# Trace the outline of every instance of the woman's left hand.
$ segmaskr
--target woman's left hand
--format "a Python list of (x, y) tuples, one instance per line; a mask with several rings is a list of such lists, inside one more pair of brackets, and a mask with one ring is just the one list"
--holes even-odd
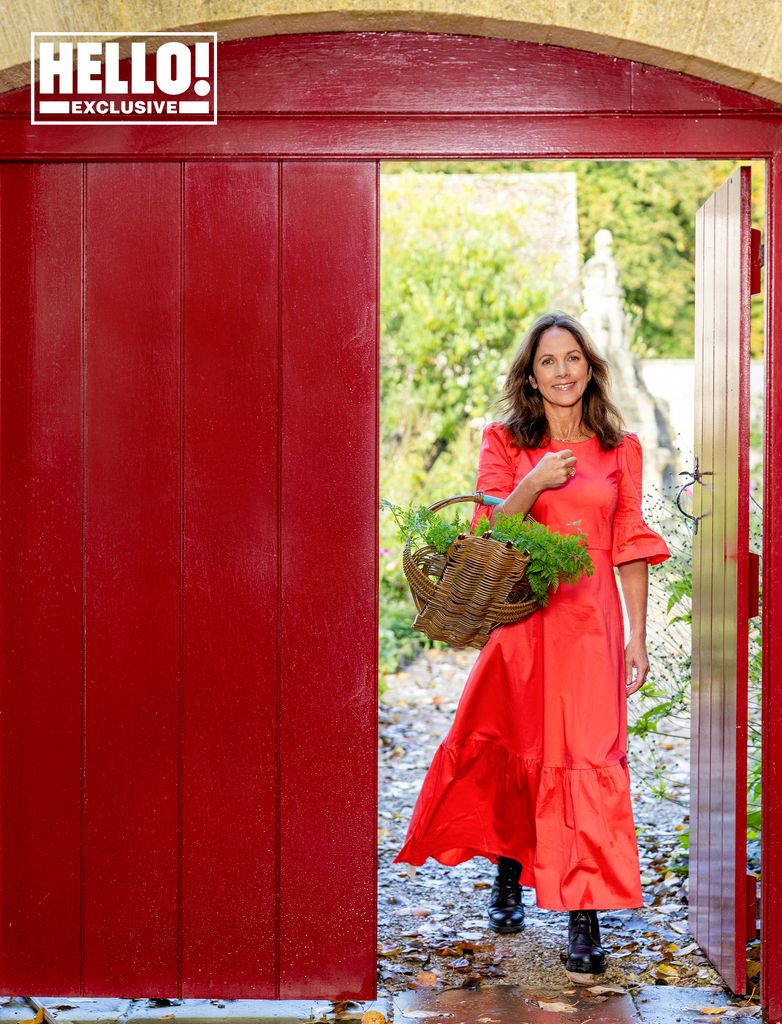
[[(649, 662), (646, 647), (645, 639), (631, 639), (625, 648), (626, 695), (628, 696), (637, 691), (645, 683), (649, 668)], [(633, 667), (636, 671), (636, 676), (633, 680)]]

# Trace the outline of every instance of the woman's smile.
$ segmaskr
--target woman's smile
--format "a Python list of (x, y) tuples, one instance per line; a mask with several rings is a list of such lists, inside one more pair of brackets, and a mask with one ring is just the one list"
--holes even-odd
[(544, 403), (546, 416), (551, 434), (569, 437), (578, 430), (581, 419), (581, 402), (591, 374), (590, 366), (576, 337), (565, 328), (551, 327), (542, 333), (534, 361), (534, 381)]

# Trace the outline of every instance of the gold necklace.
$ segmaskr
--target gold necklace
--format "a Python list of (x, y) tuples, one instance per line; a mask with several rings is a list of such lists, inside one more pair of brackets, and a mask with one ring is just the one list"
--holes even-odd
[(590, 435), (583, 436), (583, 434), (578, 437), (565, 438), (557, 437), (554, 435), (550, 435), (551, 438), (567, 443), (568, 442), (574, 442), (583, 439), (588, 439)]

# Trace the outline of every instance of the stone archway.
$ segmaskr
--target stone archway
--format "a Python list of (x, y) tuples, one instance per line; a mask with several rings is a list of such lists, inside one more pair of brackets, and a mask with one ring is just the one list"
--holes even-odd
[[(741, 89), (775, 101), (782, 101), (782, 29), (775, 0), (753, 0), (753, 20), (739, 16), (732, 0), (694, 0), (676, 5), (631, 5), (622, 0), (605, 0), (599, 5), (573, 5), (567, 0), (548, 0), (546, 4), (482, 0), (467, 5), (460, 0), (423, 0), (412, 9), (388, 8), (384, 0), (347, 0), (338, 6), (325, 0), (272, 0), (261, 14), (256, 0), (180, 0), (166, 9), (150, 0), (144, 0), (129, 7), (92, 2), (65, 6), (55, 0), (12, 0), (6, 6), (6, 28), (0, 48), (0, 93), (29, 83), (29, 31), (105, 31), (108, 37), (128, 32), (202, 28), (218, 32), (221, 41), (267, 35), (314, 32), (398, 30), (476, 35), (558, 45), (647, 63)], [(776, 23), (781, 26), (775, 39), (768, 29)]]

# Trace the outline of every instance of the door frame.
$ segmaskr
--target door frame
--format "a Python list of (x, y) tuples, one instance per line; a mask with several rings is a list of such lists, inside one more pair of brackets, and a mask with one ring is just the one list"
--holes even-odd
[(770, 800), (772, 789), (782, 793), (782, 696), (772, 682), (782, 674), (782, 643), (782, 547), (771, 542), (782, 530), (782, 461), (771, 457), (782, 445), (782, 337), (782, 108), (768, 100), (710, 82), (636, 62), (563, 47), (475, 36), (399, 31), (311, 33), (259, 37), (218, 43), (221, 89), (220, 115), (216, 126), (32, 126), (29, 121), (29, 87), (0, 95), (0, 161), (114, 161), (255, 160), (356, 161), (468, 159), (689, 159), (762, 160), (766, 161), (765, 288), (765, 378), (763, 594), (763, 828), (761, 906), (762, 928), (762, 1001), (772, 1019), (782, 1018), (782, 964), (769, 954), (782, 946), (782, 799)]

